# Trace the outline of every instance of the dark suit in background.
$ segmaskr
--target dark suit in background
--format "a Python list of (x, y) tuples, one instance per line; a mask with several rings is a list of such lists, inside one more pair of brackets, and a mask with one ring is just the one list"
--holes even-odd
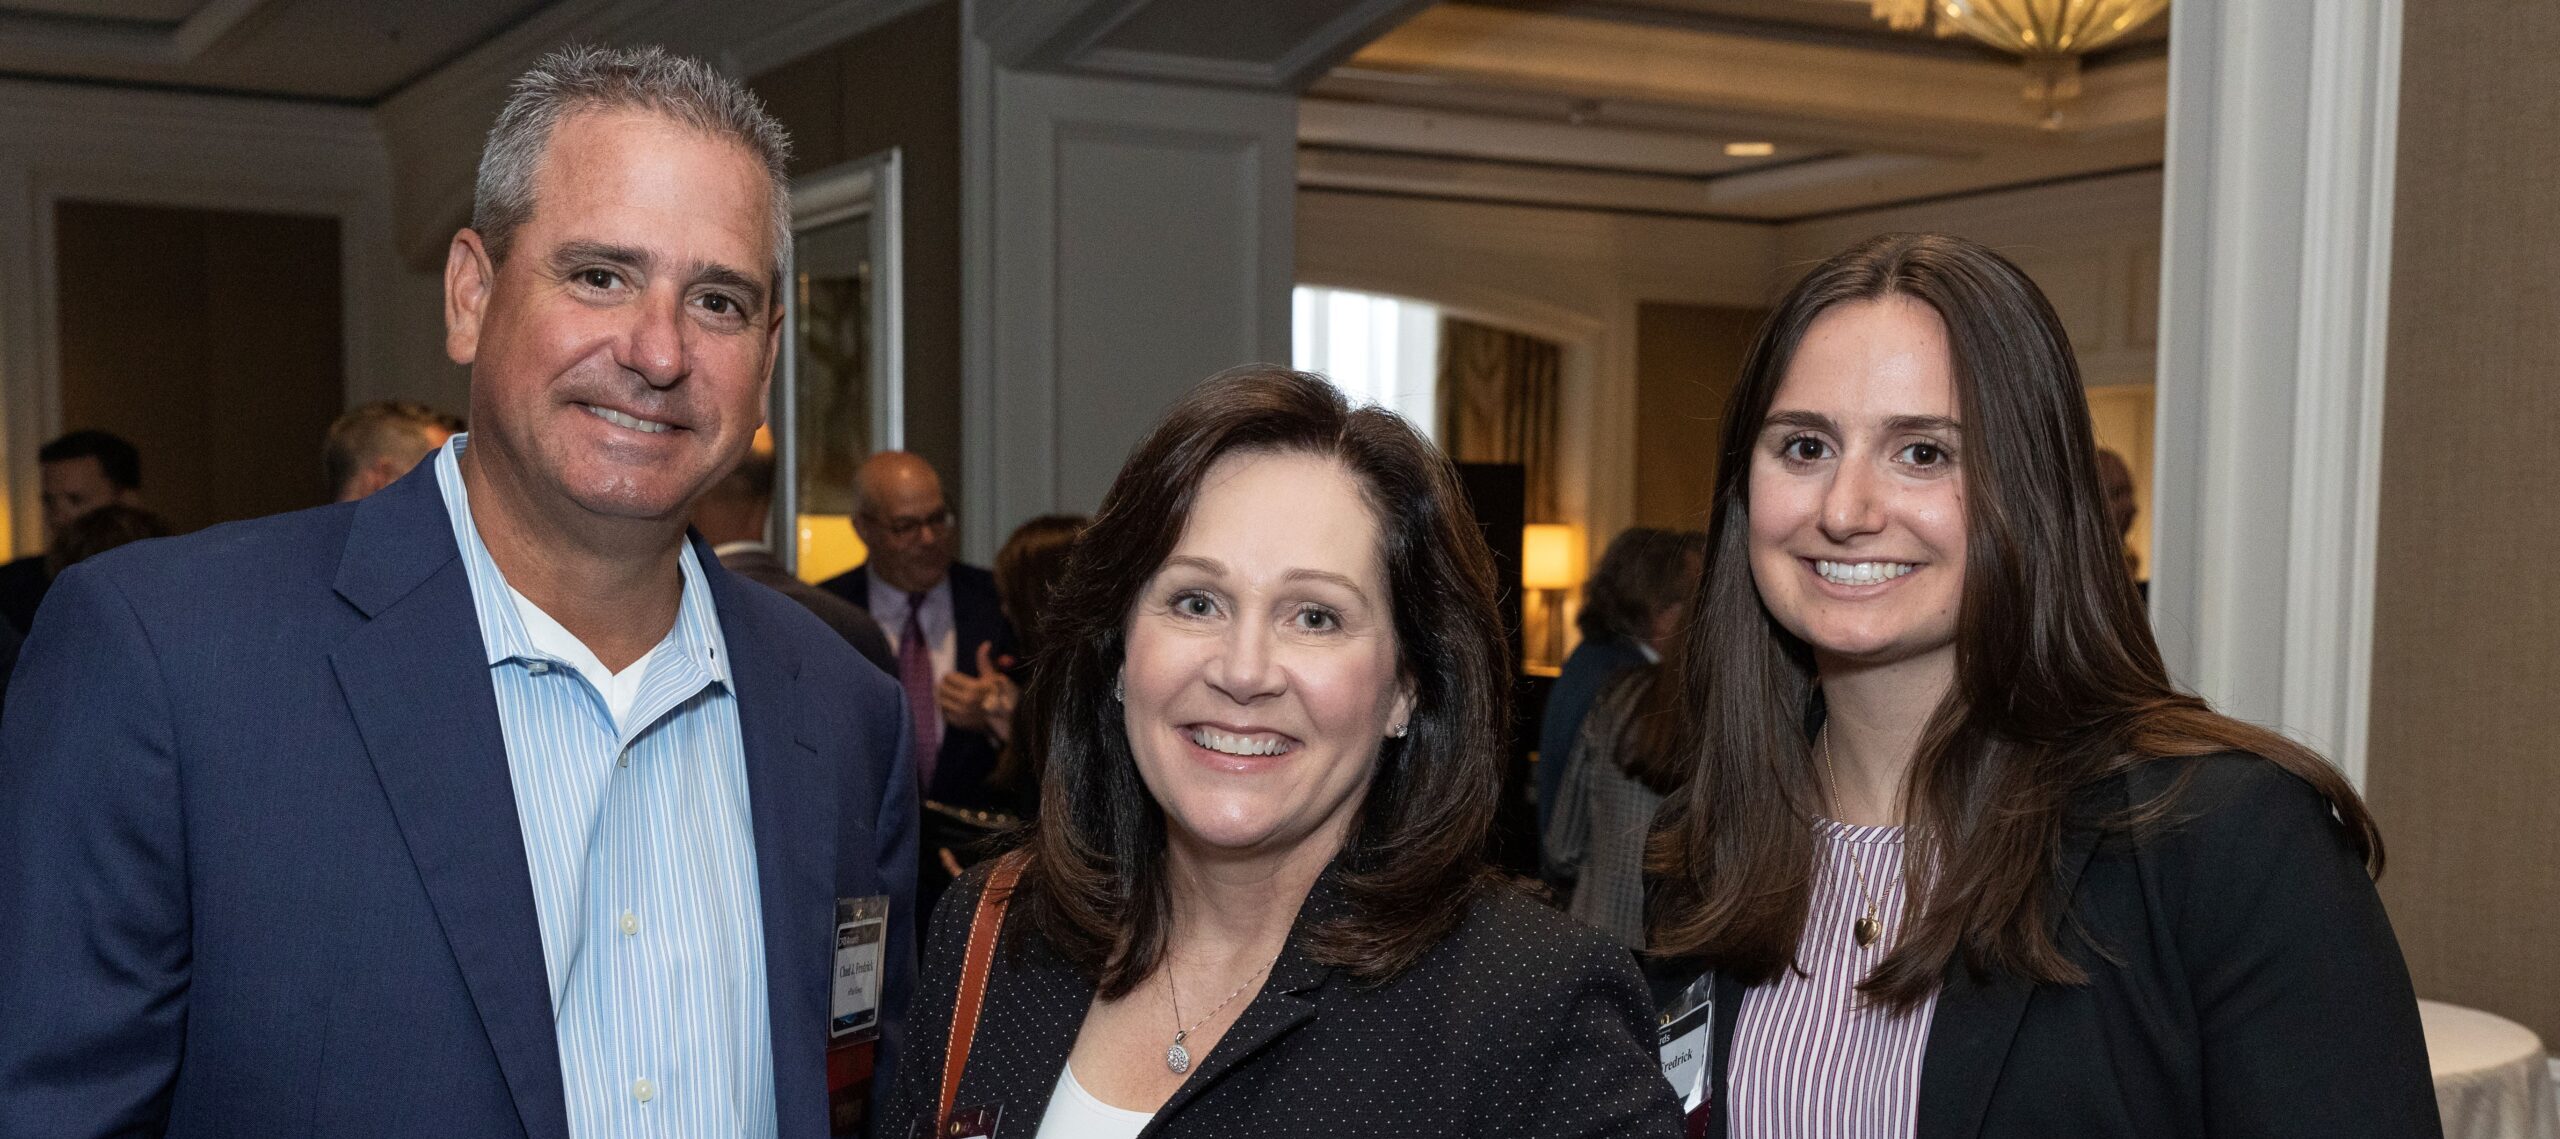
[[(948, 569), (954, 617), (956, 671), (976, 677), (978, 646), (989, 645), (1000, 668), (1008, 668), (1016, 649), (1013, 631), (1004, 615), (991, 571), (955, 562)], [(986, 784), (999, 755), (992, 737), (946, 726), (927, 798), (946, 804), (982, 810), (1009, 810), (1009, 798)], [(820, 587), (869, 613), (871, 581), (867, 566), (858, 568), (821, 583)], [(897, 675), (894, 658), (888, 672)]]
[(0, 618), (22, 635), (31, 630), (34, 618), (50, 585), (44, 554), (37, 554), (0, 564)]
[(739, 576), (774, 589), (810, 610), (872, 663), (894, 678), (898, 662), (884, 632), (866, 611), (829, 592), (800, 580), (783, 566), (770, 549), (759, 546), (731, 546), (718, 556), (723, 567)]
[[(2147, 837), (2108, 836), (2081, 825), (2066, 831), (2051, 913), (2060, 946), (2091, 978), (2082, 986), (2036, 986), (2005, 975), (1975, 976), (1957, 960), (1946, 973), (1927, 1038), (1916, 1119), (1919, 1139), (2254, 1137), (2261, 1139), (2434, 1139), (2441, 1130), (2414, 990), (2378, 895), (2325, 801), (2311, 786), (2263, 759), (2226, 755), (2152, 762), (2087, 789), (2074, 804), (2077, 819), (2099, 818), (2150, 801), (2186, 771), (2194, 772), (2171, 825)], [(1716, 983), (1710, 1137), (1727, 1135), (1728, 1069), (1744, 987), (1721, 976)], [(1664, 961), (1653, 968), (1658, 995), (1696, 976)]]
[[(0, 737), (0, 1138), (27, 1139), (152, 1133), (178, 1137), (568, 1137), (563, 1083), (541, 935), (497, 703), (468, 581), (432, 466), (363, 501), (260, 519), (115, 551), (64, 573), (25, 652)], [(824, 1047), (838, 897), (890, 896), (881, 1064), (894, 1070), (912, 961), (915, 804), (896, 689), (797, 604), (727, 573), (698, 549), (730, 660), (756, 853), (780, 1137), (818, 1139), (828, 1128)]]

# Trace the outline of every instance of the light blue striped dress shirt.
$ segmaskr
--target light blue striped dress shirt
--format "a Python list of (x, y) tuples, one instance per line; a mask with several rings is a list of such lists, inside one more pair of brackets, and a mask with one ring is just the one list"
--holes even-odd
[(458, 434), (435, 456), (436, 472), (466, 568), (493, 682), (541, 932), (572, 1137), (771, 1138), (777, 1126), (759, 890), (740, 727), (720, 625), (691, 544), (681, 551), (682, 595), (674, 628), (635, 668), (645, 670), (626, 715), (618, 719), (580, 666), (601, 667), (548, 618), (531, 625), (478, 535), (457, 462), (468, 440)]

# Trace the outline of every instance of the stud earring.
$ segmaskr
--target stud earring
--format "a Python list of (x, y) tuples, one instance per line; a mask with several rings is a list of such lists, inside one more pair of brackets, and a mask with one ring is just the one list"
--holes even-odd
[(1389, 738), (1402, 739), (1408, 735), (1409, 723), (1399, 723), (1390, 730), (1388, 734)]
[(1114, 702), (1124, 702), (1124, 679), (1116, 676), (1111, 695)]

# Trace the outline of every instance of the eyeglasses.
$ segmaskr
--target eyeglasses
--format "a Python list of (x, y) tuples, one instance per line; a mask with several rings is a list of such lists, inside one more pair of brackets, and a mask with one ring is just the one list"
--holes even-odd
[(939, 533), (948, 533), (956, 522), (955, 512), (946, 507), (920, 517), (888, 518), (866, 513), (864, 518), (894, 538), (903, 541), (912, 539), (929, 529)]

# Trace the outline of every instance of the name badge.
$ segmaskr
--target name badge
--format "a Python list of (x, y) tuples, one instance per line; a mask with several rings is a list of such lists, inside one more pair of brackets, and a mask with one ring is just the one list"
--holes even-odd
[(955, 1107), (948, 1117), (938, 1123), (930, 1118), (918, 1119), (911, 1130), (909, 1139), (996, 1139), (1002, 1108), (991, 1109)]
[(1661, 1071), (1677, 1095), (1682, 1096), (1682, 1108), (1694, 1135), (1705, 1118), (1712, 1065), (1714, 1002), (1713, 977), (1710, 973), (1695, 980), (1662, 1009), (1658, 1021), (1658, 1046)]
[(840, 898), (837, 903), (836, 948), (830, 986), (830, 1045), (877, 1036), (886, 924), (889, 900), (884, 894), (858, 898)]

